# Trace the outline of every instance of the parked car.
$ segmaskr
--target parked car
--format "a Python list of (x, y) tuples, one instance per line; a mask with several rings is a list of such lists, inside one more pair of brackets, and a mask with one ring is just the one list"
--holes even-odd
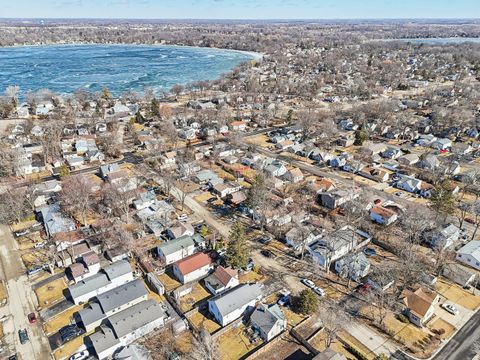
[(181, 215), (177, 217), (177, 220), (181, 221), (185, 221), (188, 220), (188, 215), (186, 214), (181, 214)]
[(44, 248), (46, 246), (47, 242), (48, 241), (42, 241), (44, 242), (39, 242), (34, 245), (35, 248), (37, 249)]
[(324, 290), (322, 288), (318, 287), (316, 287), (316, 286), (311, 289), (318, 295), (322, 297), (324, 297), (326, 295)]
[(246, 271), (250, 271), (254, 269), (255, 264), (252, 258), (249, 258), (247, 264), (245, 268)]
[(290, 304), (290, 294), (281, 296), (277, 302), (278, 305), (282, 306), (286, 306)]
[(70, 360), (84, 360), (88, 358), (90, 354), (89, 354), (88, 350), (86, 350), (76, 353), (70, 357)]
[(18, 333), (21, 345), (22, 344), (24, 344), (29, 341), (29, 339), (28, 334), (26, 329), (25, 328), (23, 329), (18, 330)]
[(274, 258), (275, 256), (271, 251), (267, 250), (261, 250), (260, 253), (264, 256), (270, 258)]
[(376, 250), (372, 248), (368, 248), (368, 247), (364, 249), (363, 252), (367, 257), (369, 257), (377, 255)]
[(35, 324), (37, 320), (35, 313), (31, 312), (33, 313), (28, 314), (28, 316), (27, 317), (30, 324)]
[(63, 341), (67, 342), (80, 335), (84, 332), (82, 329), (75, 325), (67, 325), (59, 330), (59, 332)]
[(12, 355), (7, 359), (10, 360), (17, 360), (17, 355), (15, 354), (13, 355)]
[(271, 236), (265, 235), (267, 236), (263, 236), (258, 239), (258, 243), (259, 242), (264, 245), (269, 243), (273, 238)]
[(313, 289), (315, 286), (315, 284), (310, 280), (305, 278), (301, 280), (302, 283), (309, 288)]
[(32, 268), (27, 271), (27, 275), (33, 275), (38, 273), (43, 270), (43, 267), (41, 266), (37, 266), (33, 268)]
[(210, 198), (207, 200), (207, 203), (211, 204), (212, 203), (216, 201), (218, 199), (214, 197)]
[(453, 315), (455, 315), (459, 313), (459, 310), (454, 306), (450, 304), (443, 303), (441, 306), (442, 308), (448, 312)]

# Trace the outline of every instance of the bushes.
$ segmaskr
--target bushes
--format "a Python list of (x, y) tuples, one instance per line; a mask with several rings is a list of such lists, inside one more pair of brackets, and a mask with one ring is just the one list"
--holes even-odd
[(368, 358), (362, 353), (354, 347), (349, 344), (345, 343), (345, 348), (357, 358), (357, 359), (362, 360), (368, 360)]
[(400, 322), (404, 323), (408, 323), (410, 322), (408, 318), (404, 315), (403, 314), (399, 314), (398, 316), (397, 314), (397, 318)]

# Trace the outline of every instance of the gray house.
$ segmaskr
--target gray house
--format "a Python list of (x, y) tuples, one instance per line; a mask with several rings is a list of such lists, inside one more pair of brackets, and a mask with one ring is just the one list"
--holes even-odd
[(252, 327), (260, 333), (260, 335), (266, 343), (284, 331), (287, 327), (287, 321), (282, 311), (278, 305), (274, 304), (269, 306), (264, 304), (260, 304), (255, 310), (252, 314), (250, 319), (251, 321)]
[(58, 203), (42, 207), (38, 211), (39, 215), (44, 225), (45, 230), (48, 236), (52, 236), (58, 233), (72, 231), (76, 228), (74, 220), (69, 218), (65, 217), (61, 211)]
[(353, 280), (358, 282), (361, 278), (365, 277), (368, 273), (370, 269), (370, 264), (368, 260), (364, 254), (360, 252), (360, 253), (346, 255), (346, 256), (335, 262), (335, 270), (341, 277), (345, 278), (349, 278)]
[(101, 324), (103, 320), (114, 313), (121, 311), (142, 301), (147, 300), (148, 292), (141, 280), (135, 280), (108, 291), (96, 297), (96, 299), (83, 309), (74, 315), (77, 323), (78, 323), (88, 332), (94, 329)]

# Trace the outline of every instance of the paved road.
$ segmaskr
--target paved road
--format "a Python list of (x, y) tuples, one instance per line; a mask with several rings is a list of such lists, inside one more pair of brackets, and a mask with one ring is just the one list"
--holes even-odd
[(437, 355), (432, 360), (470, 360), (474, 358), (476, 354), (473, 348), (475, 342), (480, 341), (480, 326), (478, 326), (480, 322), (480, 312), (477, 312), (457, 333)]
[[(40, 324), (32, 325), (28, 323), (27, 316), (30, 312), (34, 312), (38, 305), (36, 297), (25, 274), (25, 269), (16, 243), (8, 227), (4, 225), (0, 225), (0, 253), (2, 276), (6, 283), (9, 297), (7, 306), (0, 308), (0, 316), (4, 315), (9, 317), (4, 324), (4, 330), (6, 334), (8, 344), (13, 346), (12, 351), (20, 354), (21, 359), (43, 360), (50, 358), (50, 351), (47, 338), (44, 335)], [(30, 340), (27, 344), (21, 345), (18, 336), (18, 330), (26, 327)]]

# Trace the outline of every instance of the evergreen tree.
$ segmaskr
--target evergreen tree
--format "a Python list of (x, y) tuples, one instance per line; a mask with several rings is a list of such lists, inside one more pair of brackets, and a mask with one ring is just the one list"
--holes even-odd
[(304, 314), (309, 315), (313, 313), (317, 310), (318, 306), (318, 296), (310, 289), (306, 289), (301, 292), (299, 297), (298, 300), (297, 307), (300, 312)]
[(250, 247), (247, 240), (244, 227), (237, 221), (233, 226), (230, 233), (226, 252), (225, 259), (227, 266), (231, 267), (235, 269), (246, 268), (250, 254)]

